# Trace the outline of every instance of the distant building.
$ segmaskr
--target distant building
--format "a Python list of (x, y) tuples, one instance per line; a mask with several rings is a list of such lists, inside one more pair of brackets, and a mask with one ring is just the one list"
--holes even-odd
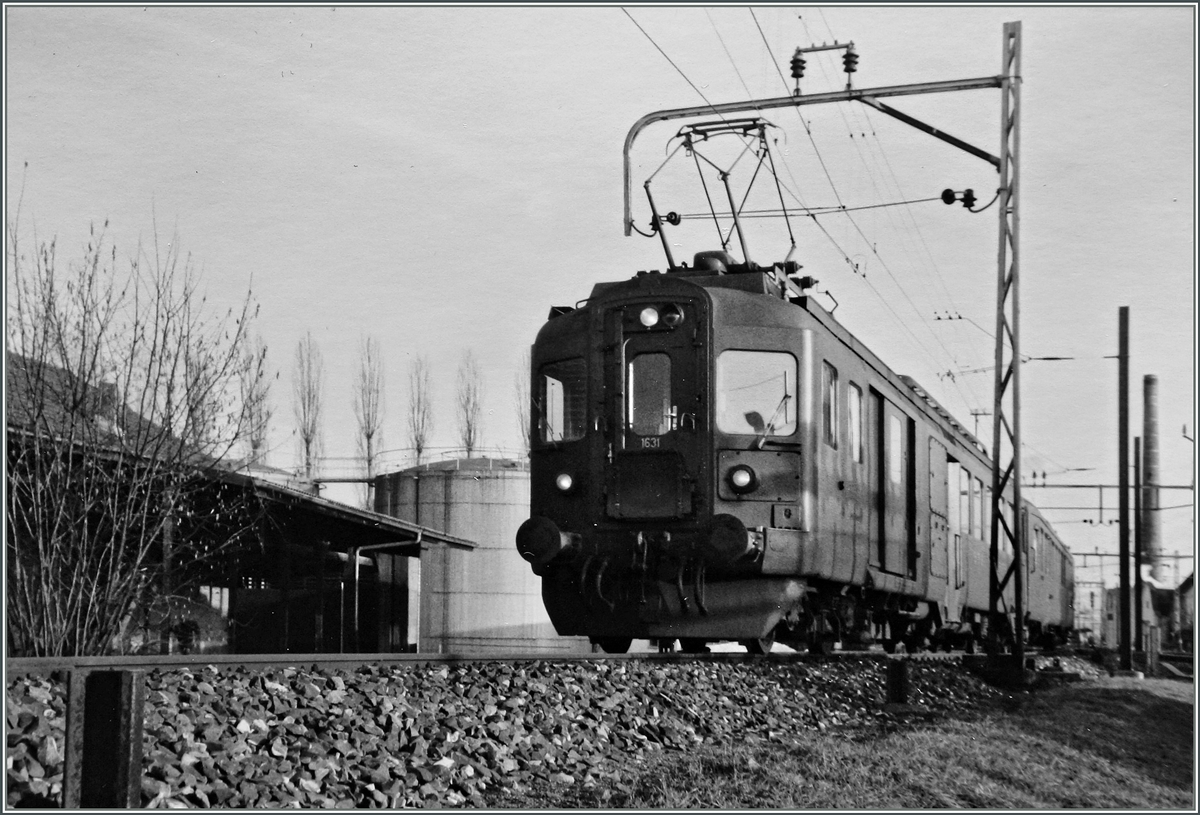
[(1101, 644), (1105, 618), (1105, 591), (1103, 581), (1077, 581), (1075, 585), (1074, 598), (1074, 612), (1075, 626), (1081, 644)]
[[(134, 552), (139, 559), (126, 572), (141, 580), (131, 612), (88, 642), (85, 649), (127, 652), (265, 653), (416, 651), (419, 590), (412, 565), (422, 554), (444, 546), (467, 552), (476, 547), (468, 540), (395, 518), (319, 498), (308, 483), (296, 483), (280, 471), (256, 465), (239, 470), (209, 457), (180, 454), (185, 445), (174, 435), (121, 404), (114, 386), (81, 382), (66, 370), (9, 353), (6, 362), (7, 587), (10, 600), (20, 588), (35, 590), (46, 571), (65, 568), (45, 550), (54, 530), (37, 519), (77, 493), (94, 488), (102, 498), (62, 512), (71, 533), (52, 540), (62, 552), (85, 552), (98, 563)], [(23, 656), (39, 646), (32, 633), (19, 643), (10, 626), (9, 654)], [(142, 510), (149, 518), (123, 539), (120, 519)], [(37, 615), (50, 605), (44, 592), (23, 591)], [(61, 482), (58, 492), (38, 488), (47, 484), (43, 470)], [(175, 456), (169, 461), (155, 452), (163, 450)], [(115, 582), (94, 581), (101, 590)], [(76, 566), (76, 574), (94, 574)], [(167, 489), (174, 500), (161, 500)]]
[(1179, 617), (1180, 645), (1184, 650), (1192, 651), (1194, 647), (1194, 630), (1195, 608), (1194, 583), (1194, 572), (1180, 583), (1177, 590)]

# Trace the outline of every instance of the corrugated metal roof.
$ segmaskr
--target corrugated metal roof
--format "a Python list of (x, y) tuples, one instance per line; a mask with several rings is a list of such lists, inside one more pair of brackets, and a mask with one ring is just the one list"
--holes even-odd
[(307, 506), (313, 510), (346, 521), (368, 526), (377, 532), (395, 533), (398, 544), (424, 542), (441, 544), (463, 550), (474, 550), (477, 546), (474, 542), (433, 529), (390, 516), (359, 508), (317, 496), (296, 488), (255, 478), (244, 473), (226, 472), (218, 476), (222, 480), (252, 488), (259, 497), (265, 500), (278, 501)]

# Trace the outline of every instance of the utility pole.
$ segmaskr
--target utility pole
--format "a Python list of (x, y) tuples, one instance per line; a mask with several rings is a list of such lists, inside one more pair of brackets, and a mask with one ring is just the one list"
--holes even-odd
[(1120, 564), (1119, 605), (1119, 658), (1121, 670), (1132, 671), (1129, 562), (1130, 551), (1129, 530), (1129, 449), (1128, 381), (1129, 377), (1128, 342), (1129, 306), (1121, 306), (1119, 310), (1119, 344), (1118, 359), (1119, 367), (1118, 398), (1119, 442), (1119, 548)]
[(978, 409), (971, 409), (970, 414), (974, 419), (974, 435), (978, 438), (979, 428), (979, 418), (982, 416), (992, 416), (991, 412)]

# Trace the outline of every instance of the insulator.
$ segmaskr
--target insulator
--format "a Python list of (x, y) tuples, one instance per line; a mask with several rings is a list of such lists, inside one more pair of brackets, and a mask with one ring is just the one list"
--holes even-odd
[(973, 208), (976, 203), (975, 193), (970, 189), (963, 190), (962, 199), (963, 206), (969, 209)]
[(797, 80), (803, 77), (806, 64), (806, 60), (798, 49), (790, 61), (791, 67), (791, 76)]
[(856, 52), (851, 49), (847, 49), (843, 56), (844, 70), (848, 74), (856, 72), (856, 66), (859, 58)]
[(947, 205), (952, 205), (956, 200), (956, 193), (951, 189), (945, 189), (941, 195), (941, 200)]

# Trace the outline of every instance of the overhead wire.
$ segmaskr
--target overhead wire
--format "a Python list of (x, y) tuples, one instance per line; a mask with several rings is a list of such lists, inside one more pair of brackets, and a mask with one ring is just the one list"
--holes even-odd
[(714, 105), (696, 85), (657, 43), (649, 34), (625, 8), (621, 6), (621, 11), (625, 14), (659, 52), (689, 85), (704, 101), (708, 106), (714, 108), (714, 112), (724, 121), (724, 117), (717, 112)]
[[(864, 137), (868, 131), (871, 136), (868, 147), (873, 143), (883, 161), (897, 194), (901, 197), (905, 196), (894, 168), (874, 127), (870, 112), (854, 105), (852, 109), (866, 126), (860, 131)], [(912, 230), (922, 247), (939, 286), (954, 310), (959, 310), (936, 260), (912, 211), (905, 213), (912, 226)], [(818, 7), (817, 11), (831, 38), (837, 41), (822, 8)], [(987, 353), (980, 353), (976, 344), (977, 337), (968, 334), (968, 342), (973, 353), (986, 358)], [(853, 140), (853, 130), (846, 119), (844, 109), (839, 105), (839, 109), (851, 133), (851, 138), (862, 158), (862, 152), (857, 140)], [(813, 39), (802, 16), (798, 15), (807, 35)], [(897, 229), (898, 234), (905, 238), (909, 238), (907, 230)], [(825, 71), (823, 63), (817, 62), (818, 67), (824, 76)], [(868, 173), (873, 187), (877, 190), (873, 177)], [(895, 226), (890, 213), (886, 213), (889, 220)], [(864, 158), (863, 163), (868, 166)]]
[(741, 84), (747, 95), (747, 98), (752, 98), (753, 96), (734, 59), (725, 42), (708, 9), (705, 9), (705, 13), (715, 33)]
[[(880, 264), (919, 319), (952, 363), (957, 366), (958, 360), (932, 328), (927, 319), (893, 273), (873, 242), (869, 240), (855, 219), (846, 212), (846, 217)], [(812, 134), (810, 127), (797, 106), (797, 115), (813, 147), (814, 152), (838, 203), (844, 204)], [(902, 320), (888, 301), (871, 281), (864, 276), (864, 280), (896, 318), (897, 322), (906, 330), (927, 357), (933, 357), (926, 345), (919, 340), (906, 321)], [(753, 7), (749, 10), (781, 82), (787, 91), (787, 84)], [(950, 382), (967, 404), (980, 403), (979, 398), (972, 393), (973, 399), (969, 399), (953, 377)]]
[[(833, 193), (840, 209), (834, 211), (844, 214), (859, 235), (879, 261), (883, 268), (920, 320), (954, 364), (959, 365), (956, 357), (933, 331), (930, 325), (894, 274), (875, 246), (867, 237), (844, 204), (808, 124), (797, 109), (798, 115)], [(701, 90), (630, 13), (622, 6), (622, 11), (646, 38), (709, 107), (714, 107), (714, 112), (724, 121), (728, 121), (715, 108), (713, 104)], [(916, 335), (907, 322), (900, 318), (888, 299), (884, 297), (872, 281), (866, 280), (864, 275), (864, 280), (884, 305), (892, 314), (896, 321), (909, 335), (927, 357), (933, 356), (928, 348)], [(809, 216), (852, 269), (857, 271), (857, 267), (849, 255), (833, 236), (818, 219), (815, 214), (810, 212)], [(751, 7), (750, 12), (769, 56), (786, 90), (787, 84), (756, 14)], [(798, 191), (800, 187), (788, 163), (783, 164), (796, 188), (796, 192), (788, 187), (788, 192), (803, 208), (808, 209)], [(743, 78), (717, 29), (717, 35), (743, 86), (750, 93)], [(966, 402), (971, 403), (953, 378), (952, 383)], [(708, 19), (716, 31), (715, 24), (709, 14)], [(974, 401), (978, 402), (977, 396)]]
[[(727, 124), (729, 123), (725, 116), (718, 111), (713, 104), (701, 90), (671, 58), (666, 53), (649, 34), (625, 8), (621, 6), (621, 10), (648, 40), (689, 85), (713, 111), (721, 120)], [(739, 135), (747, 149), (751, 147), (750, 143), (744, 135)], [(646, 235), (634, 226), (634, 228), (639, 234)], [(718, 223), (718, 231), (720, 235), (720, 228)], [(733, 60), (731, 54), (729, 59)], [(709, 18), (711, 23), (711, 15)], [(736, 65), (735, 72), (737, 72)]]

